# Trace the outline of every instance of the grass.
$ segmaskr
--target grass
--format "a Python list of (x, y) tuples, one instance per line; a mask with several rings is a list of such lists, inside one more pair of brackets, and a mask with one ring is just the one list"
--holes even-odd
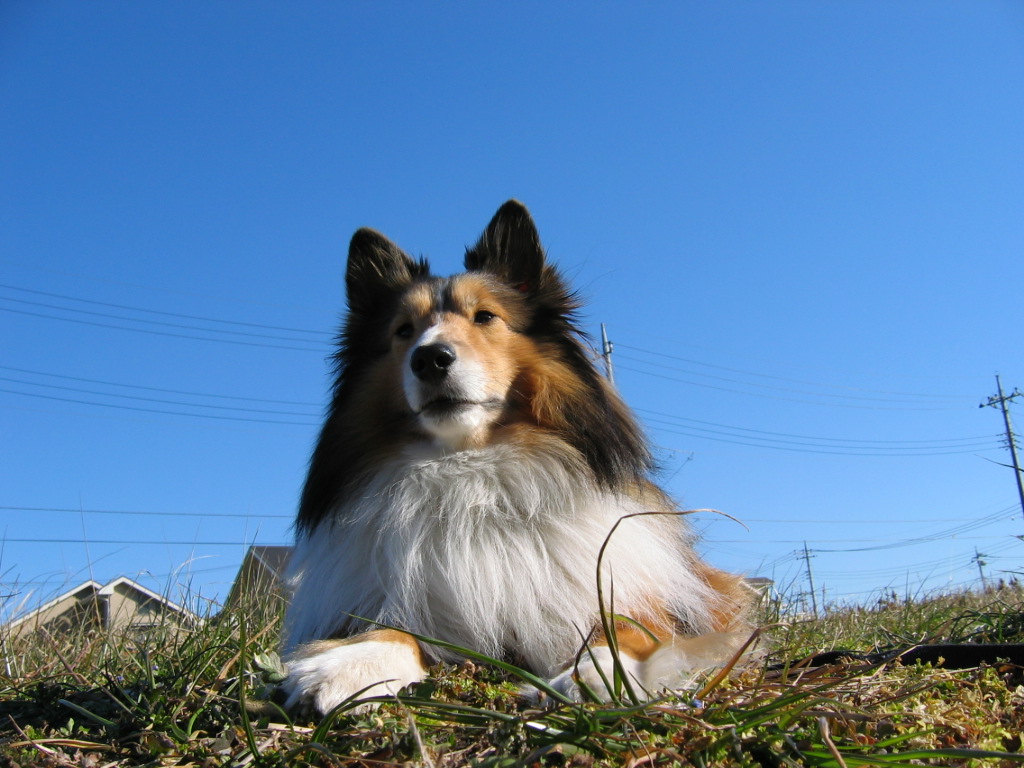
[(888, 596), (869, 607), (829, 610), (819, 619), (788, 616), (781, 601), (769, 601), (762, 611), (772, 643), (767, 662), (720, 679), (708, 678), (702, 690), (637, 706), (624, 699), (611, 704), (559, 705), (546, 709), (526, 708), (516, 696), (520, 682), (515, 673), (475, 661), (435, 668), (433, 678), (369, 713), (336, 712), (322, 722), (292, 721), (274, 702), (272, 691), (281, 674), (275, 652), (279, 618), (257, 610), (234, 609), (196, 629), (159, 628), (143, 635), (111, 634), (84, 627), (57, 637), (6, 638), (4, 647), (11, 671), (0, 677), (0, 767), (227, 766), (503, 766), (999, 766), (1024, 765), (1024, 676), (1021, 669), (996, 665), (956, 672), (919, 665), (848, 663), (810, 670), (797, 662), (813, 653), (837, 648), (864, 651), (938, 642), (1024, 642), (1024, 589), (1012, 584), (996, 590), (911, 600)]

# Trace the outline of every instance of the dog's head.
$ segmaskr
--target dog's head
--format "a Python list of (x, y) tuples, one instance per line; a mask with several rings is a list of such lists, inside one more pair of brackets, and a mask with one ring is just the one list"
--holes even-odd
[(414, 261), (396, 245), (376, 231), (361, 228), (351, 241), (346, 280), (350, 313), (344, 338), (350, 362), (357, 351), (374, 359), (381, 387), (391, 381), (392, 406), (410, 411), (420, 430), (445, 446), (457, 449), (485, 444), (495, 424), (520, 421), (536, 410), (536, 366), (542, 356), (549, 361), (561, 358), (560, 354), (542, 354), (541, 347), (568, 333), (575, 304), (559, 275), (545, 260), (537, 230), (525, 206), (511, 200), (498, 211), (475, 246), (466, 252), (466, 272), (449, 278), (431, 277), (426, 261)]

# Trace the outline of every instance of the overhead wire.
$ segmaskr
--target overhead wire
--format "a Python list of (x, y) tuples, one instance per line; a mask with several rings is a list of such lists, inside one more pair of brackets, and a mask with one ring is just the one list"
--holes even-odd
[(180, 406), (194, 408), (201, 408), (259, 414), (276, 415), (316, 418), (318, 414), (310, 413), (299, 413), (291, 411), (189, 402), (127, 394), (109, 393), (97, 390), (31, 381), (7, 376), (0, 376), (0, 381), (22, 385), (31, 386), (90, 395)]
[[(716, 423), (667, 414), (643, 408), (634, 408), (637, 413), (648, 414), (644, 421), (690, 430), (678, 433), (702, 438), (708, 435), (719, 435), (759, 442), (741, 443), (755, 447), (774, 447), (797, 446), (826, 449), (821, 452), (840, 453), (850, 452), (856, 455), (877, 455), (882, 451), (892, 451), (914, 455), (932, 455), (939, 450), (945, 453), (970, 453), (999, 446), (997, 436), (980, 436), (924, 440), (872, 440), (803, 435), (769, 431)], [(674, 431), (662, 428), (658, 428), (662, 431)]]
[(778, 439), (759, 438), (747, 435), (736, 435), (725, 431), (687, 426), (649, 417), (645, 422), (651, 424), (651, 429), (660, 432), (675, 434), (717, 442), (755, 448), (764, 448), (783, 451), (844, 456), (874, 456), (885, 457), (908, 456), (938, 456), (977, 453), (978, 451), (998, 447), (998, 444), (979, 444), (971, 447), (963, 446), (955, 450), (950, 447), (937, 446), (933, 448), (909, 446), (905, 448), (890, 446), (873, 448), (864, 446), (836, 446)]
[(46, 377), (121, 388), (181, 395), (192, 397), (242, 401), (281, 405), (289, 405), (311, 407), (319, 407), (320, 404), (309, 401), (295, 401), (276, 399), (250, 397), (238, 395), (230, 395), (182, 390), (148, 386), (59, 374), (9, 366), (0, 365), (0, 370), (12, 371), (29, 375)]
[(310, 422), (290, 420), (257, 418), (205, 413), (192, 413), (111, 403), (99, 402), (39, 393), (25, 392), (0, 387), (0, 392), (46, 400), (93, 406), (115, 409), (174, 416), (240, 422), (274, 424), (311, 427), (318, 426), (318, 422)]
[(987, 444), (993, 440), (994, 436), (986, 435), (952, 438), (946, 438), (923, 440), (892, 440), (841, 438), (780, 432), (728, 425), (669, 414), (639, 407), (632, 409), (639, 413), (646, 413), (684, 423), (680, 426), (685, 426), (690, 423), (742, 432), (752, 433), (753, 436), (764, 435), (774, 438), (781, 437), (826, 442), (859, 444), (885, 446), (906, 444), (911, 445), (929, 445), (984, 442)]
[[(194, 512), (138, 510), (120, 510), (72, 507), (57, 507), (0, 505), (0, 511), (11, 511), (131, 515), (216, 518), (289, 518), (293, 515), (243, 512), (239, 513)], [(752, 526), (767, 524), (835, 525), (839, 524), (860, 525), (911, 524), (920, 525), (923, 521), (919, 519), (827, 519), (821, 518), (812, 520), (784, 519), (760, 519), (747, 521)], [(1011, 506), (991, 515), (981, 519), (980, 526), (1006, 519), (1013, 519), (1016, 515), (1016, 508)], [(962, 521), (962, 518), (932, 518), (926, 522), (938, 523)], [(716, 546), (730, 540), (716, 539), (711, 543)], [(805, 539), (810, 542), (822, 541), (819, 539)], [(737, 540), (733, 543), (748, 543), (742, 540)], [(722, 518), (724, 522), (733, 522), (727, 518)], [(797, 540), (787, 541), (783, 543), (792, 543)]]
[(92, 514), (127, 516), (187, 517), (196, 517), (213, 520), (218, 519), (291, 519), (293, 515), (265, 513), (230, 513), (208, 512), (156, 511), (128, 510), (95, 509), (87, 508), (25, 506), (0, 505), (0, 511), (47, 512), (61, 513)]
[(255, 542), (238, 540), (234, 541), (175, 540), (120, 540), (83, 538), (79, 539), (71, 538), (18, 538), (6, 537), (2, 540), (9, 543), (30, 544), (75, 544), (108, 545), (157, 546), (226, 546), (235, 547), (251, 545)]
[[(953, 406), (944, 406), (920, 405), (911, 407), (907, 405), (902, 406), (878, 404), (874, 405), (844, 402), (822, 402), (801, 398), (787, 397), (704, 383), (674, 376), (670, 376), (623, 365), (617, 362), (615, 366), (616, 371), (624, 370), (661, 379), (698, 387), (765, 399), (818, 406), (865, 410), (896, 411), (925, 411), (958, 410)], [(902, 402), (878, 400), (877, 403), (894, 402)]]
[[(167, 337), (244, 346), (308, 352), (319, 352), (323, 350), (317, 348), (268, 343), (202, 336), (150, 329), (105, 323), (20, 310), (0, 306), (0, 311), (17, 314), (61, 321), (84, 325)], [(214, 333), (225, 333), (214, 329), (207, 329)]]
[(830, 553), (875, 551), (916, 545), (953, 538), (963, 538), (962, 534), (999, 522), (1004, 522), (1016, 517), (1010, 514), (1015, 508), (1008, 507), (978, 520), (966, 522), (958, 526), (931, 533), (926, 535), (875, 546), (834, 549), (815, 547), (813, 551)]
[[(37, 302), (0, 296), (0, 301), (5, 301), (64, 312), (69, 312), (103, 318), (179, 329), (200, 331), (226, 335), (303, 343), (311, 340), (252, 332), (213, 328), (141, 318), (127, 317), (113, 314)], [(71, 319), (53, 316), (52, 319)], [(127, 330), (142, 330), (127, 328)]]
[[(828, 383), (814, 382), (712, 364), (697, 360), (667, 353), (626, 344), (616, 341), (615, 348), (625, 348), (645, 354), (728, 372), (785, 382), (818, 387), (905, 397), (960, 401), (959, 397), (930, 393), (908, 392), (889, 390), (881, 390)], [(659, 366), (690, 373), (685, 369), (664, 365)], [(733, 379), (724, 379), (728, 381), (738, 381)], [(655, 363), (648, 363), (652, 365), (660, 365)]]
[[(627, 355), (620, 354), (618, 357), (654, 367), (685, 373), (689, 375), (744, 386), (802, 395), (806, 395), (823, 398), (830, 398), (875, 403), (898, 403), (902, 405), (912, 401), (899, 399), (852, 395), (842, 395), (804, 390), (746, 381), (693, 371), (688, 371), (675, 367)], [(640, 373), (650, 373), (626, 366), (624, 369)], [(678, 379), (683, 382), (702, 386), (706, 385), (684, 379)], [(617, 369), (624, 367), (617, 360), (616, 365)], [(738, 391), (733, 389), (724, 388), (728, 391)]]
[(5, 284), (0, 284), (0, 289), (3, 289), (92, 305), (129, 311), (191, 320), (254, 328), (301, 333), (319, 336), (331, 336), (330, 332), (302, 328), (281, 326), (227, 319), (193, 315), (152, 309), (148, 308), (100, 301)]

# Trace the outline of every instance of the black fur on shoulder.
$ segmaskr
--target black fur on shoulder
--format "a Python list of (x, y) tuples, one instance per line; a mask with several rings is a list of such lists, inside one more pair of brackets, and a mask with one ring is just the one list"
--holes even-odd
[[(337, 338), (337, 349), (333, 357), (335, 380), (327, 418), (315, 447), (301, 497), (297, 525), (299, 531), (309, 531), (316, 527), (372, 467), (373, 456), (367, 452), (368, 435), (360, 434), (353, 426), (353, 408), (359, 407), (355, 395), (369, 363), (388, 352), (390, 343), (389, 321), (403, 292), (415, 281), (431, 279), (429, 265), (425, 259), (415, 261), (390, 240), (375, 230), (362, 228), (353, 235), (350, 243), (346, 273), (348, 313)], [(411, 414), (381, 412), (376, 428), (396, 434), (407, 432), (412, 424)]]

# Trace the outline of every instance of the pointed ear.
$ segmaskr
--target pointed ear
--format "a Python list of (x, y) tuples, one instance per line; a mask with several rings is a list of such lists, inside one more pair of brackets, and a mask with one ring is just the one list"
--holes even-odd
[(354, 234), (350, 243), (346, 279), (349, 308), (355, 312), (368, 312), (383, 299), (402, 290), (417, 277), (430, 271), (425, 261), (415, 262), (393, 242), (373, 229), (361, 228)]
[(491, 273), (507, 284), (525, 293), (534, 293), (539, 286), (544, 272), (544, 253), (536, 227), (526, 207), (517, 200), (508, 200), (497, 212), (474, 247), (466, 252), (465, 265), (466, 270), (479, 270)]

